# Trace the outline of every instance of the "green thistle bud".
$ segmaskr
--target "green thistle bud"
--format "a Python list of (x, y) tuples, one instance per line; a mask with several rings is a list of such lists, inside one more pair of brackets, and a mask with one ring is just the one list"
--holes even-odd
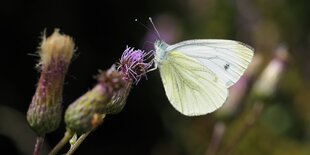
[(97, 79), (98, 79), (98, 84), (91, 90), (86, 93), (69, 106), (65, 113), (65, 121), (67, 129), (74, 132), (78, 134), (82, 134), (87, 132), (101, 124), (105, 115), (105, 111), (108, 109), (111, 109), (111, 100), (114, 94), (125, 87), (127, 83), (123, 79), (123, 75), (114, 69), (113, 65), (112, 68), (105, 72), (101, 72)]
[(62, 94), (64, 79), (74, 51), (74, 43), (71, 37), (64, 35), (60, 34), (57, 28), (52, 35), (47, 38), (43, 35), (43, 40), (39, 49), (39, 54), (41, 58), (38, 65), (41, 73), (39, 81), (37, 85), (36, 91), (33, 97), (27, 113), (27, 119), (30, 126), (38, 135), (43, 135), (47, 133), (51, 132), (58, 128), (59, 124), (61, 120), (61, 110)]
[(116, 114), (120, 112), (123, 108), (124, 107), (127, 100), (127, 98), (130, 92), (132, 86), (132, 82), (131, 81), (127, 81), (124, 87), (115, 92), (115, 93), (112, 97), (111, 101), (108, 103), (107, 104), (106, 108), (104, 109), (104, 113), (107, 114)]

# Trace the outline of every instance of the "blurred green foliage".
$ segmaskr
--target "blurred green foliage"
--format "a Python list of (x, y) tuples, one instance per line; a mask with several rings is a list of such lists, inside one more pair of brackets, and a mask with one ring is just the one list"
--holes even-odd
[[(184, 118), (181, 116), (174, 118), (175, 113), (167, 112), (163, 112), (162, 118), (174, 139), (171, 143), (177, 143), (179, 149), (177, 154), (184, 154), (199, 155), (204, 154), (208, 155), (207, 149), (210, 144), (213, 131), (213, 126), (220, 122), (225, 122), (226, 129), (215, 154), (256, 155), (268, 154), (277, 155), (286, 155), (297, 154), (303, 155), (310, 154), (310, 114), (309, 112), (310, 106), (309, 102), (310, 98), (309, 84), (310, 66), (309, 59), (310, 38), (309, 1), (278, 0), (274, 1), (262, 0), (247, 1), (245, 0), (232, 0), (228, 1), (222, 0), (188, 0), (184, 1), (177, 0), (173, 1), (174, 8), (179, 12), (170, 12), (165, 15), (174, 17), (177, 22), (181, 23), (181, 36), (176, 39), (177, 41), (196, 38), (221, 38), (237, 40), (247, 43), (254, 47), (256, 55), (262, 56), (262, 60), (248, 85), (248, 91), (242, 99), (236, 113), (225, 118), (217, 117), (213, 114), (196, 118)], [(262, 72), (275, 57), (275, 52), (278, 47), (283, 45), (287, 47), (288, 54), (288, 58), (284, 63), (285, 68), (282, 73), (278, 75), (279, 80), (273, 93), (263, 98), (252, 92), (253, 85), (261, 75)], [(248, 117), (253, 114), (252, 108), (256, 101), (262, 102), (264, 107), (254, 122), (246, 128), (245, 132), (238, 137), (238, 134), (247, 123)], [(233, 148), (229, 148), (230, 144), (237, 135), (236, 144), (233, 144)], [(168, 121), (169, 118), (175, 121)], [(270, 87), (269, 84), (264, 87)], [(230, 151), (227, 152), (228, 147)]]

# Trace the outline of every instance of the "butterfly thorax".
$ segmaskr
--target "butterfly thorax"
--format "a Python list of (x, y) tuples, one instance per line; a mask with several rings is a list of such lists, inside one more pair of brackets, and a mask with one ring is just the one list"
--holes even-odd
[(156, 67), (165, 60), (167, 52), (167, 49), (169, 45), (165, 42), (161, 40), (156, 40), (154, 44), (155, 52), (155, 65)]

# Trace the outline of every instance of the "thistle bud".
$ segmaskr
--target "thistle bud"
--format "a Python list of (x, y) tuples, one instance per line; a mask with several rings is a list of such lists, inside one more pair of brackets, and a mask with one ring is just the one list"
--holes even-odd
[(130, 81), (126, 81), (124, 87), (123, 87), (114, 93), (111, 100), (107, 105), (103, 111), (103, 113), (108, 114), (116, 114), (120, 112), (124, 107), (127, 100), (127, 98), (129, 94), (132, 87), (132, 82)]
[(121, 89), (125, 86), (125, 82), (123, 79), (121, 74), (112, 66), (112, 68), (105, 72), (101, 72), (97, 79), (98, 79), (98, 84), (94, 86), (94, 88), (86, 93), (69, 106), (65, 113), (65, 121), (67, 129), (74, 132), (78, 134), (82, 134), (87, 132), (96, 127), (101, 123), (105, 115), (105, 111), (109, 106), (111, 99), (116, 92)]
[(44, 34), (43, 40), (39, 48), (40, 61), (38, 65), (41, 73), (39, 81), (37, 85), (36, 91), (33, 97), (27, 113), (27, 119), (30, 126), (38, 135), (43, 135), (47, 133), (51, 132), (58, 128), (59, 124), (61, 120), (61, 110), (62, 94), (64, 79), (74, 51), (74, 43), (71, 37), (64, 35), (60, 34), (57, 28), (50, 37), (46, 38)]
[(254, 93), (259, 97), (263, 98), (270, 97), (274, 92), (276, 88), (282, 74), (285, 69), (288, 57), (288, 50), (286, 46), (282, 45), (275, 50), (275, 55), (273, 59), (271, 60), (267, 66), (263, 71), (261, 75), (258, 79), (256, 83), (254, 85)]

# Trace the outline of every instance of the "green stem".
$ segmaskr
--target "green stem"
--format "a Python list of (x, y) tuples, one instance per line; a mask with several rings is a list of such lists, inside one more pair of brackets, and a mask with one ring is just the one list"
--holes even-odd
[(49, 154), (50, 155), (56, 155), (68, 142), (73, 135), (72, 132), (67, 130), (64, 135), (64, 136), (52, 150)]
[(41, 151), (44, 141), (44, 135), (42, 136), (38, 136), (36, 139), (36, 143), (34, 148), (33, 155), (39, 155)]
[(92, 130), (86, 133), (81, 135), (76, 142), (76, 143), (73, 144), (70, 149), (66, 154), (67, 155), (72, 155), (80, 145), (92, 131)]
[(228, 155), (232, 154), (237, 145), (248, 132), (250, 129), (255, 123), (258, 119), (262, 112), (264, 107), (264, 103), (259, 101), (254, 104), (252, 109), (248, 114), (247, 118), (246, 119), (241, 127), (235, 135), (227, 145), (222, 154), (224, 155)]
[(94, 131), (98, 126), (102, 124), (104, 119), (106, 115), (104, 114), (102, 114), (101, 117), (101, 121), (98, 121), (101, 123), (99, 123), (94, 126), (93, 127), (91, 130), (81, 135), (75, 143), (74, 143), (66, 154), (67, 155), (72, 155), (80, 145), (87, 137), (90, 133)]

